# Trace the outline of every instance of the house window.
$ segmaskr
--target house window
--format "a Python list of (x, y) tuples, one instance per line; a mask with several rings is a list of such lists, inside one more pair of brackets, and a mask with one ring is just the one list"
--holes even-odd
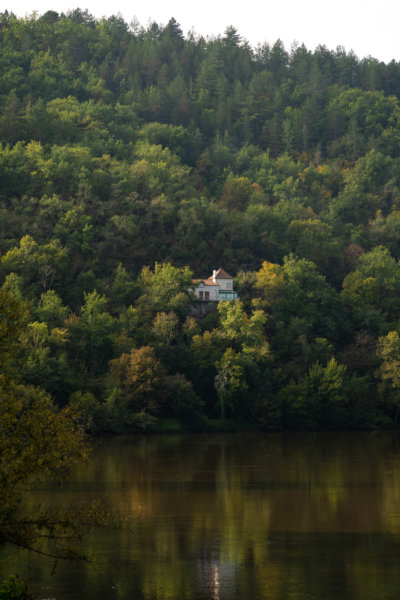
[(205, 301), (209, 301), (210, 296), (210, 292), (206, 291), (205, 294)]
[(203, 300), (203, 291), (199, 291), (199, 299), (202, 300)]
[(227, 289), (231, 289), (232, 287), (232, 283), (230, 282), (226, 282), (226, 287)]

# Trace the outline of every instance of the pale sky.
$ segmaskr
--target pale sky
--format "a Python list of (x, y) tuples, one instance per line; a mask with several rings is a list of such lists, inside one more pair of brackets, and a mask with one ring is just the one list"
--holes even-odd
[(147, 25), (149, 19), (165, 25), (172, 16), (177, 20), (185, 34), (192, 29), (203, 36), (222, 34), (228, 25), (233, 25), (253, 46), (266, 42), (273, 43), (280, 37), (288, 51), (294, 41), (305, 44), (312, 51), (319, 43), (331, 49), (341, 46), (348, 51), (353, 50), (359, 58), (370, 55), (385, 62), (400, 61), (400, 3), (393, 0), (338, 0), (329, 2), (318, 0), (293, 0), (265, 2), (254, 0), (204, 0), (197, 2), (178, 0), (142, 0), (137, 3), (127, 0), (116, 0), (109, 2), (102, 0), (84, 0), (80, 3), (70, 0), (11, 0), (0, 0), (0, 11), (9, 10), (20, 16), (31, 14), (34, 10), (41, 14), (49, 10), (63, 12), (78, 7), (89, 10), (96, 18), (119, 13), (129, 24), (135, 16), (142, 25)]

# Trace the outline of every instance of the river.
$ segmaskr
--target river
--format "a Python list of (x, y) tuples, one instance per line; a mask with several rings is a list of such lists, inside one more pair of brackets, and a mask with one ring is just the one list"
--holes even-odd
[(30, 589), (42, 599), (117, 600), (121, 599), (166, 600), (397, 600), (400, 596), (400, 438), (397, 433), (366, 433), (250, 434), (197, 434), (118, 437), (100, 441), (94, 451), (92, 463), (73, 471), (69, 480), (60, 487), (49, 484), (36, 493), (46, 503), (72, 502), (89, 498), (106, 499), (113, 507), (132, 516), (132, 526), (121, 530), (101, 529), (85, 542), (92, 555), (92, 562), (54, 561), (25, 552), (9, 555), (10, 566), (28, 580)]

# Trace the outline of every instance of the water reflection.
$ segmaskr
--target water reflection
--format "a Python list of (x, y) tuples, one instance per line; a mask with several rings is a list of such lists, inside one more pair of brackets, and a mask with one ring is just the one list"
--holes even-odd
[(400, 438), (395, 434), (368, 433), (364, 434), (234, 435), (193, 435), (111, 439), (103, 441), (96, 449), (92, 466), (75, 471), (71, 480), (60, 488), (50, 486), (37, 493), (43, 502), (57, 502), (83, 498), (104, 496), (115, 506), (134, 515), (134, 530), (99, 531), (87, 542), (94, 558), (93, 563), (59, 563), (53, 575), (51, 562), (19, 554), (20, 569), (29, 575), (32, 587), (43, 598), (51, 597), (64, 600), (76, 597), (107, 600), (126, 598), (220, 600), (253, 598), (277, 600), (344, 599), (358, 600), (398, 598), (400, 591)]

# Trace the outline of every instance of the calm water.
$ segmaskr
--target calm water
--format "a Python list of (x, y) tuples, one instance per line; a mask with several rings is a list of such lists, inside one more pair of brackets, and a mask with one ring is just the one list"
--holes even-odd
[(74, 472), (69, 482), (58, 488), (42, 489), (40, 494), (46, 502), (59, 502), (77, 499), (106, 497), (111, 504), (134, 515), (132, 530), (98, 532), (87, 542), (93, 554), (93, 563), (59, 562), (55, 569), (53, 561), (22, 553), (18, 555), (20, 573), (29, 579), (30, 587), (41, 598), (63, 600), (77, 599), (214, 600), (348, 600), (397, 600), (400, 596), (400, 437), (394, 434), (373, 433), (349, 434), (275, 434), (193, 435), (116, 438), (103, 441), (95, 451), (93, 464)]

